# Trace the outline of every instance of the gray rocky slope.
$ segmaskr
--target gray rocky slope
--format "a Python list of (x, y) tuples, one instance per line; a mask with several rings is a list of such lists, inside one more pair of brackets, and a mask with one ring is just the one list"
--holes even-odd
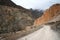
[(25, 27), (33, 25), (34, 18), (32, 16), (31, 12), (29, 10), (17, 5), (10, 0), (0, 0), (0, 34), (3, 33), (7, 33), (19, 31), (25, 29)]

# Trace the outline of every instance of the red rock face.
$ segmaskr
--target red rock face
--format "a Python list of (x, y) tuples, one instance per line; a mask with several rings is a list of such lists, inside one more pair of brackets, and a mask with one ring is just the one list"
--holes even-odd
[(42, 16), (42, 17), (39, 18), (35, 20), (34, 25), (36, 26), (46, 23), (59, 15), (60, 15), (60, 4), (56, 4), (50, 7), (50, 8), (46, 10)]

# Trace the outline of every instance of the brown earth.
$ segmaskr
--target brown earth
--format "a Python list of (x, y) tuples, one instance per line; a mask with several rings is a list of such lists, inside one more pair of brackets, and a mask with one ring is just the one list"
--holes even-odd
[(21, 9), (11, 7), (5, 6), (0, 5), (0, 33), (4, 33), (13, 32), (19, 31), (24, 29), (25, 27), (33, 25), (34, 18), (33, 20), (31, 13), (31, 12), (20, 10)]
[(0, 0), (0, 35), (2, 33), (6, 33), (19, 31), (25, 29), (25, 27), (33, 25), (33, 22), (34, 20), (32, 16), (31, 11), (29, 11), (29, 10), (17, 5), (10, 0)]
[(50, 7), (50, 8), (46, 10), (42, 16), (42, 17), (39, 18), (35, 20), (34, 25), (36, 26), (44, 24), (51, 20), (59, 15), (60, 15), (60, 4), (54, 4), (54, 5)]

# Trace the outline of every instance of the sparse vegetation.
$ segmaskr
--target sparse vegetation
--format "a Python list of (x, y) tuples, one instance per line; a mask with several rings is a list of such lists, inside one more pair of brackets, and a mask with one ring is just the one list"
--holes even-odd
[[(0, 4), (0, 35), (2, 33), (6, 33), (19, 31), (25, 29), (25, 27), (33, 25), (33, 22), (34, 20), (31, 15), (30, 12), (26, 11), (28, 12), (24, 12), (23, 10), (19, 11), (21, 10), (16, 8), (5, 6), (1, 6)], [(4, 7), (4, 8), (3, 9), (3, 7)], [(30, 16), (29, 17), (29, 15), (30, 15)]]

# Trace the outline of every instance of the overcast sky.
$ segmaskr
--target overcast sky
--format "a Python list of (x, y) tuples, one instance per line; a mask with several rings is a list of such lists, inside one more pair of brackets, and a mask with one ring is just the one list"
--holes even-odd
[(59, 3), (60, 3), (60, 0), (12, 0), (15, 4), (16, 2), (16, 4), (28, 9), (32, 8), (35, 9), (45, 9), (49, 8), (52, 4)]

